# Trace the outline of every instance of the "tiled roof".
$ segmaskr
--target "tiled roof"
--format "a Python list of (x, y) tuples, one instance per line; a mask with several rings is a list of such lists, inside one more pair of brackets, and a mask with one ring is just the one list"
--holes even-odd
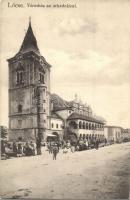
[(100, 123), (104, 124), (104, 121), (96, 119), (96, 118), (83, 115), (76, 113), (72, 113), (68, 118), (68, 120), (73, 119), (77, 119), (89, 121), (94, 122)]
[(58, 113), (52, 112), (51, 114), (51, 118), (59, 119), (63, 120), (62, 117), (57, 114)]
[(33, 51), (38, 54), (40, 54), (39, 49), (37, 43), (37, 41), (35, 37), (31, 26), (31, 22), (30, 21), (28, 29), (25, 36), (19, 52), (20, 53), (28, 52), (29, 51)]

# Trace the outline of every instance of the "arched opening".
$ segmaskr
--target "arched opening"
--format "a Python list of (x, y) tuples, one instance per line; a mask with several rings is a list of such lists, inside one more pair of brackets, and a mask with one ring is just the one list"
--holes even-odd
[(80, 134), (79, 138), (82, 138), (82, 134)]
[(91, 123), (89, 123), (89, 130), (91, 130), (92, 126), (91, 128)]
[(77, 129), (77, 125), (75, 121), (71, 121), (69, 124), (69, 127), (75, 129)]
[(86, 128), (88, 131), (88, 123), (86, 123)]
[(77, 143), (77, 135), (74, 133), (68, 136), (70, 137), (68, 138), (73, 146), (75, 144)]
[(82, 122), (80, 120), (79, 125), (79, 129), (82, 129)]
[(94, 130), (94, 124), (92, 124), (92, 130)]
[(87, 133), (86, 135), (86, 139), (90, 138), (89, 137)]
[(47, 137), (47, 142), (52, 141), (59, 141), (60, 139), (59, 134), (57, 132), (53, 132), (52, 135), (50, 133)]
[(85, 134), (83, 134), (83, 139), (85, 139)]
[(58, 139), (59, 137), (59, 136), (57, 132), (53, 132), (52, 135), (55, 135)]

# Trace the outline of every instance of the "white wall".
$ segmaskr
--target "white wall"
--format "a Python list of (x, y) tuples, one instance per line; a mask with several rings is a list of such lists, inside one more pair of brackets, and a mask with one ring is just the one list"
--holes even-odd
[[(62, 120), (54, 118), (51, 118), (51, 130), (55, 131), (62, 130), (63, 122)], [(55, 126), (58, 125), (58, 128)], [(52, 124), (53, 122), (53, 126), (52, 128)]]
[(111, 140), (114, 139), (114, 141), (121, 140), (122, 139), (122, 135), (121, 128), (119, 127), (104, 127), (104, 134), (107, 140)]
[(103, 131), (97, 130), (90, 130), (82, 129), (78, 129), (77, 133), (80, 134), (86, 134), (84, 135), (89, 134), (95, 134), (104, 135), (104, 131), (102, 130)]

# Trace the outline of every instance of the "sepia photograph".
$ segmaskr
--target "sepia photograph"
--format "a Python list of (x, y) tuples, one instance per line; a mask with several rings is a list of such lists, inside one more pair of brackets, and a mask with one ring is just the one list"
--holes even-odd
[(120, 199), (130, 199), (130, 0), (1, 0), (0, 3), (0, 199), (85, 199), (89, 200)]

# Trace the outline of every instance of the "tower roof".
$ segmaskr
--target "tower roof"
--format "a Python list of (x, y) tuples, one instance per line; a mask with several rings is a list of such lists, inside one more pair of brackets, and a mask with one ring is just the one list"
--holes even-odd
[(31, 21), (29, 21), (29, 26), (25, 36), (19, 52), (19, 53), (23, 53), (31, 51), (33, 51), (38, 54), (40, 54), (39, 49), (37, 43), (37, 41), (34, 35), (31, 24)]

